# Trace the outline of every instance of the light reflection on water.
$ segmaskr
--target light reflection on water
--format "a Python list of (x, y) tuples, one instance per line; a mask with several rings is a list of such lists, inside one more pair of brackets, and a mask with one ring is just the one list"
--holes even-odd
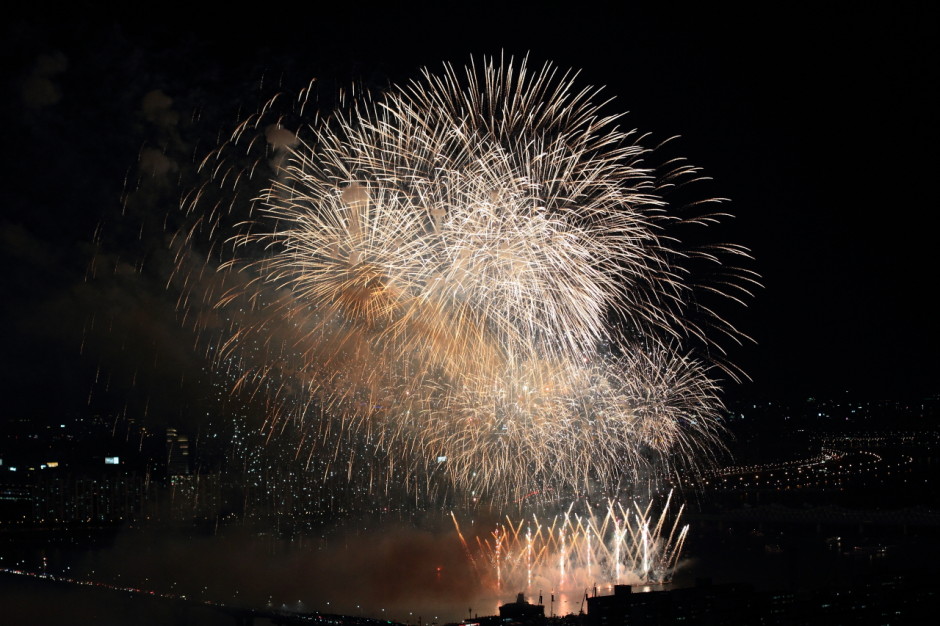
[[(398, 593), (377, 601), (373, 592), (358, 588), (363, 578), (373, 577), (378, 585), (395, 583), (396, 576), (381, 571), (363, 572), (361, 576), (344, 575), (330, 588), (351, 590), (348, 598), (331, 597), (328, 605), (317, 580), (300, 580), (289, 590), (282, 585), (298, 571), (314, 572), (319, 567), (327, 578), (333, 573), (323, 563), (320, 550), (309, 542), (276, 542), (269, 535), (252, 539), (219, 537), (177, 538), (173, 543), (142, 533), (128, 544), (111, 538), (89, 544), (50, 543), (48, 536), (28, 540), (6, 536), (0, 544), (0, 567), (19, 567), (32, 571), (115, 582), (125, 586), (148, 586), (228, 603), (264, 607), (270, 598), (273, 606), (302, 606), (307, 610), (389, 619), (417, 625), (419, 615), (424, 626), (495, 614), (501, 604), (515, 601), (517, 592), (525, 591), (527, 601), (538, 604), (540, 590), (546, 615), (577, 614), (588, 609), (584, 596), (596, 593), (593, 588), (560, 592), (536, 585), (528, 590), (505, 588), (500, 592), (478, 589), (459, 567), (448, 565), (436, 581), (432, 576), (421, 598), (408, 595), (415, 590), (403, 584)], [(694, 556), (680, 564), (674, 587), (692, 586), (699, 577), (710, 577), (716, 582), (745, 582), (764, 588), (787, 588), (793, 585), (850, 584), (856, 575), (871, 576), (894, 570), (908, 571), (931, 554), (937, 557), (937, 546), (921, 537), (885, 537), (877, 541), (890, 546), (884, 558), (860, 559), (844, 552), (863, 539), (846, 538), (843, 553), (825, 546), (825, 536), (784, 534), (769, 529), (762, 533), (716, 530), (694, 537), (690, 543)], [(229, 560), (222, 566), (208, 562), (211, 571), (240, 567), (259, 578), (270, 578), (268, 587), (253, 591), (234, 587), (239, 578), (216, 573), (215, 580), (201, 580), (198, 576), (174, 586), (159, 573), (177, 574), (208, 554)], [(77, 593), (97, 597), (83, 589), (76, 591), (49, 586), (37, 581), (26, 596), (42, 604), (63, 606), (66, 597), (70, 603)], [(597, 584), (597, 594), (606, 596), (614, 591), (610, 585)], [(668, 589), (672, 586), (637, 587), (633, 591)], [(257, 562), (241, 563), (246, 555), (260, 556)], [(356, 571), (365, 560), (352, 563), (348, 572)], [(441, 556), (432, 542), (430, 559)], [(148, 542), (155, 546), (151, 551), (139, 548)], [(781, 547), (779, 552), (765, 549), (771, 545)], [(270, 573), (283, 570), (283, 578)], [(305, 562), (308, 569), (295, 569)], [(181, 562), (173, 569), (174, 558)]]

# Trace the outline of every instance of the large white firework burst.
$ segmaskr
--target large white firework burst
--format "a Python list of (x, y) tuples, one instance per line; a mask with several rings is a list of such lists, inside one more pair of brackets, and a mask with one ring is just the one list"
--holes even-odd
[[(744, 255), (739, 247), (719, 244), (698, 251), (682, 246), (676, 226), (713, 221), (714, 215), (684, 216), (668, 204), (663, 192), (696, 170), (675, 162), (663, 174), (643, 164), (649, 152), (636, 134), (619, 130), (595, 89), (577, 89), (576, 76), (547, 65), (533, 73), (526, 63), (491, 61), (459, 71), (450, 66), (374, 97), (365, 98), (288, 132), (281, 121), (265, 125), (270, 107), (241, 126), (230, 143), (204, 162), (212, 178), (185, 206), (198, 225), (177, 239), (184, 308), (204, 284), (190, 268), (198, 232), (210, 244), (211, 288), (202, 294), (225, 320), (216, 351), (218, 362), (238, 371), (237, 385), (250, 385), (270, 396), (271, 426), (289, 417), (306, 420), (317, 441), (335, 444), (337, 430), (386, 451), (388, 483), (444, 477), (461, 492), (512, 498), (535, 487), (608, 489), (642, 474), (653, 464), (687, 468), (717, 441), (719, 403), (713, 361), (691, 356), (695, 348), (713, 351), (712, 326), (737, 339), (737, 332), (702, 303), (709, 292), (739, 300), (752, 277), (722, 263), (725, 258)], [(271, 175), (253, 200), (249, 219), (232, 218), (246, 180), (266, 167), (226, 157), (240, 144), (255, 152), (265, 129)], [(702, 263), (723, 269), (719, 283), (699, 285), (695, 268)], [(321, 451), (340, 459), (342, 450)]]

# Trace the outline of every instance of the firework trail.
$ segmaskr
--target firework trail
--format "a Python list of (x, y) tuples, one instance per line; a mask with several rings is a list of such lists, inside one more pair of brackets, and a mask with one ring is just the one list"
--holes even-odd
[[(526, 62), (489, 62), (460, 71), (450, 67), (379, 95), (354, 97), (330, 115), (301, 119), (275, 113), (270, 103), (201, 164), (208, 181), (183, 202), (186, 226), (173, 237), (178, 262), (169, 283), (180, 291), (180, 309), (203, 334), (217, 366), (230, 372), (234, 387), (267, 397), (270, 432), (289, 421), (302, 421), (325, 455), (355, 472), (341, 441), (365, 441), (386, 461), (385, 482), (433, 492), (443, 484), (469, 497), (516, 498), (533, 488), (606, 489), (636, 478), (652, 467), (689, 468), (719, 440), (717, 372), (735, 373), (713, 354), (722, 354), (715, 335), (741, 336), (712, 311), (709, 296), (743, 299), (754, 277), (723, 262), (746, 254), (736, 245), (685, 248), (677, 238), (682, 229), (715, 221), (715, 214), (685, 216), (667, 203), (667, 191), (698, 175), (695, 169), (676, 161), (663, 174), (642, 164), (650, 151), (635, 133), (620, 131), (595, 89), (578, 89), (575, 76), (548, 65), (532, 73)], [(310, 106), (310, 89), (297, 99), (300, 115)]]

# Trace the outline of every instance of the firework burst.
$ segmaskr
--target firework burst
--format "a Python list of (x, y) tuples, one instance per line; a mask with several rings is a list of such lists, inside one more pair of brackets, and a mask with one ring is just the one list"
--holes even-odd
[[(196, 325), (206, 328), (217, 363), (233, 371), (237, 387), (250, 387), (268, 397), (271, 430), (287, 419), (303, 420), (317, 440), (335, 446), (337, 432), (368, 441), (388, 457), (387, 482), (412, 485), (424, 478), (430, 491), (442, 475), (461, 493), (512, 499), (532, 488), (607, 489), (640, 476), (652, 465), (688, 467), (717, 441), (719, 401), (713, 375), (717, 361), (692, 357), (696, 347), (715, 348), (710, 327), (740, 336), (701, 302), (711, 293), (739, 300), (752, 276), (727, 268), (717, 285), (696, 283), (696, 267), (744, 254), (737, 246), (720, 245), (698, 250), (682, 247), (675, 228), (714, 221), (715, 215), (681, 216), (666, 201), (665, 192), (697, 172), (680, 163), (662, 174), (642, 164), (649, 152), (635, 133), (619, 131), (594, 89), (577, 89), (575, 76), (547, 65), (533, 73), (526, 63), (492, 62), (460, 72), (450, 66), (373, 98), (363, 97), (334, 113), (288, 131), (283, 116), (270, 125), (271, 105), (239, 127), (232, 140), (202, 163), (209, 180), (183, 204), (190, 226), (175, 239), (181, 308), (186, 312), (197, 299), (212, 304), (214, 324), (197, 317)], [(309, 90), (299, 98), (301, 112), (308, 106)]]

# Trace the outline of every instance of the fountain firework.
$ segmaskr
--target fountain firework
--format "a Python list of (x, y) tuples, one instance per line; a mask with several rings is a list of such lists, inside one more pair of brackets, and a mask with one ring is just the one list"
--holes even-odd
[[(599, 90), (577, 88), (575, 78), (548, 65), (532, 73), (527, 63), (489, 62), (461, 73), (451, 67), (375, 96), (360, 96), (334, 112), (287, 130), (288, 115), (273, 116), (274, 103), (244, 122), (228, 142), (202, 162), (208, 180), (183, 203), (185, 225), (173, 238), (178, 263), (170, 282), (180, 290), (180, 308), (206, 338), (217, 367), (229, 373), (235, 387), (266, 397), (269, 433), (296, 422), (306, 430), (312, 458), (327, 459), (325, 472), (342, 466), (351, 479), (364, 465), (370, 484), (398, 485), (430, 496), (445, 488), (470, 501), (482, 496), (505, 501), (546, 486), (578, 492), (630, 483), (653, 468), (690, 469), (719, 441), (717, 372), (734, 373), (721, 359), (696, 357), (696, 347), (719, 353), (711, 329), (737, 339), (741, 336), (706, 303), (714, 295), (741, 301), (754, 277), (722, 262), (746, 254), (738, 245), (683, 246), (678, 238), (682, 230), (716, 221), (717, 214), (685, 215), (666, 201), (669, 190), (698, 177), (696, 169), (675, 160), (662, 173), (643, 164), (650, 151), (636, 134), (619, 130), (595, 99)], [(309, 89), (298, 100), (300, 114), (309, 106)], [(712, 282), (697, 282), (702, 275), (719, 276)]]
[(593, 508), (586, 501), (580, 513), (573, 502), (564, 513), (542, 522), (536, 515), (515, 521), (508, 517), (487, 536), (473, 538), (468, 542), (461, 529), (456, 516), (452, 515), (459, 537), (483, 585), (499, 591), (511, 590), (552, 590), (559, 593), (579, 593), (601, 584), (658, 584), (672, 580), (689, 526), (680, 524), (683, 506), (672, 517), (669, 510), (672, 496), (671, 491), (660, 511), (654, 510), (652, 500), (643, 508), (635, 501), (628, 505), (618, 500), (608, 500), (605, 506)]

